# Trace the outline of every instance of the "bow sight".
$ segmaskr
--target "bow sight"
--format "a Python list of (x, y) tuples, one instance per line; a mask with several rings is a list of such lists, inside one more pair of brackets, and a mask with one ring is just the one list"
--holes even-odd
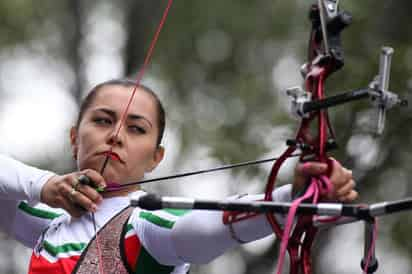
[(404, 106), (408, 106), (408, 101), (400, 98), (398, 95), (388, 90), (390, 76), (391, 60), (394, 50), (389, 47), (382, 47), (381, 51), (380, 60), (379, 73), (368, 86), (368, 88), (340, 93), (337, 95), (318, 100), (311, 100), (311, 94), (305, 91), (300, 87), (294, 87), (287, 89), (286, 94), (292, 98), (291, 105), (291, 111), (294, 116), (301, 118), (308, 118), (311, 112), (320, 110), (350, 102), (362, 99), (370, 99), (372, 105), (378, 109), (378, 123), (376, 127), (376, 134), (381, 135), (384, 129), (385, 121), (385, 115), (387, 110), (397, 105)]

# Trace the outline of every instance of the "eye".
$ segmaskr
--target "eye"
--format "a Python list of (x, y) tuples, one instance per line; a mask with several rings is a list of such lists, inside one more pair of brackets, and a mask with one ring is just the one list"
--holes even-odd
[(146, 129), (144, 127), (137, 125), (131, 125), (127, 127), (133, 132), (141, 134), (145, 134), (146, 133)]
[(111, 125), (112, 123), (112, 122), (109, 118), (101, 117), (95, 117), (93, 120), (94, 123), (100, 125)]

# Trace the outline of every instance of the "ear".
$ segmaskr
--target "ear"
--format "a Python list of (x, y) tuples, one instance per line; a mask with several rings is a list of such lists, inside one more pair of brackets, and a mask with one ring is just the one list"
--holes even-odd
[(162, 160), (164, 158), (165, 150), (163, 146), (158, 146), (156, 150), (153, 155), (152, 163), (150, 165), (146, 170), (146, 172), (150, 172), (155, 169)]
[(74, 125), (70, 130), (70, 141), (72, 150), (72, 154), (74, 159), (77, 160), (78, 149), (77, 136), (77, 129)]

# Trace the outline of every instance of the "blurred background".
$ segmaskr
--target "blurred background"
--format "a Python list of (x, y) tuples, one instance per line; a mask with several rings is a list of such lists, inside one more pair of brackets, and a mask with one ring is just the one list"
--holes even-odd
[[(285, 95), (286, 88), (302, 84), (299, 68), (304, 62), (310, 25), (307, 16), (309, 5), (314, 1), (300, 0), (207, 0), (176, 0), (156, 47), (153, 58), (143, 78), (143, 83), (153, 88), (163, 100), (168, 117), (165, 141), (166, 159), (150, 177), (279, 155), (285, 147), (285, 140), (292, 137), (299, 123), (288, 112), (289, 99)], [(69, 130), (76, 117), (80, 101), (94, 85), (109, 79), (126, 76), (135, 78), (167, 1), (163, 0), (82, 1), (78, 0), (43, 1), (5, 0), (0, 3), (0, 152), (35, 166), (62, 173), (74, 170), (69, 144)], [(340, 147), (332, 155), (354, 171), (363, 203), (400, 199), (411, 195), (412, 158), (411, 147), (411, 107), (390, 110), (384, 135), (378, 139), (373, 136), (377, 114), (368, 102), (357, 102), (332, 109), (330, 113)], [(342, 0), (341, 6), (352, 13), (354, 20), (343, 36), (346, 59), (345, 68), (327, 81), (327, 94), (366, 87), (378, 71), (380, 47), (384, 45), (395, 47), (390, 88), (410, 100), (412, 87), (412, 35), (409, 12), (412, 8), (412, 1)], [(145, 189), (169, 195), (181, 195), (208, 198), (221, 198), (238, 193), (262, 193), (271, 164), (257, 166), (149, 185)], [(352, 224), (322, 232), (314, 247), (315, 273), (360, 273), (359, 263), (363, 252), (363, 224)], [(194, 266), (190, 274), (231, 274), (272, 273), (276, 263), (278, 244), (272, 236), (234, 250), (206, 265)], [(412, 242), (410, 238), (412, 219), (408, 212), (380, 219), (377, 253), (380, 264), (379, 273), (411, 273)], [(0, 250), (0, 273), (26, 273), (30, 251), (1, 233)], [(289, 183), (295, 162), (289, 160), (280, 173), (279, 184)]]

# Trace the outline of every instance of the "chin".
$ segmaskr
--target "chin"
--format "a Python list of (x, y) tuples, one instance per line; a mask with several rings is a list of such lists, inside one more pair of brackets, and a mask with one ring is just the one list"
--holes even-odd
[(106, 182), (109, 182), (121, 184), (125, 182), (120, 177), (115, 174), (110, 172), (108, 170), (103, 173), (105, 174), (102, 174)]

